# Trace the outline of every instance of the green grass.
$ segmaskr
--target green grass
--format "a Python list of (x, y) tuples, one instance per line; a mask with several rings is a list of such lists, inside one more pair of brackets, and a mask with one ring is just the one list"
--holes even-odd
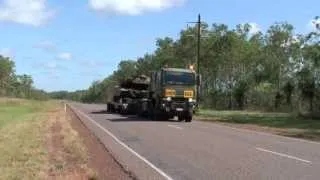
[(38, 115), (38, 113), (44, 112), (50, 108), (54, 104), (50, 101), (37, 101), (13, 99), (1, 99), (0, 102), (0, 128), (1, 128), (11, 123), (17, 123), (16, 121), (30, 120), (34, 116)]
[(31, 108), (27, 106), (23, 107), (19, 106), (8, 106), (1, 104), (0, 105), (0, 128), (4, 127), (6, 125), (11, 123), (15, 123), (15, 121), (21, 120), (25, 119), (25, 117), (32, 115), (32, 110)]
[(203, 120), (235, 124), (246, 124), (255, 125), (259, 126), (264, 127), (278, 128), (282, 130), (281, 133), (283, 135), (301, 138), (316, 140), (320, 140), (320, 120), (302, 118), (298, 116), (292, 114), (286, 113), (269, 113), (259, 112), (237, 111), (223, 111), (205, 110), (201, 110), (198, 114), (199, 118)]
[(18, 179), (44, 179), (40, 176), (46, 174), (45, 170), (43, 170), (47, 155), (47, 152), (44, 146), (45, 141), (43, 124), (44, 125), (47, 111), (57, 105), (57, 104), (50, 101), (31, 101), (15, 99), (6, 99), (0, 98), (0, 180), (5, 179), (5, 180)]

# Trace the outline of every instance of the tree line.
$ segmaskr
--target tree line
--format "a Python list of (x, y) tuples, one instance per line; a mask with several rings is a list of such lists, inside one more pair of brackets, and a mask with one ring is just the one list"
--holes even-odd
[[(319, 17), (314, 17), (314, 30), (303, 34), (295, 33), (295, 27), (287, 22), (277, 22), (272, 25), (264, 32), (253, 33), (251, 24), (239, 24), (235, 28), (231, 28), (224, 24), (215, 23), (210, 26), (206, 23), (201, 24), (201, 38), (200, 71), (202, 76), (201, 95), (201, 106), (207, 108), (237, 110), (248, 109), (268, 111), (280, 111), (291, 112), (296, 111), (306, 114), (317, 114), (320, 109), (320, 75), (320, 32)], [(157, 70), (165, 65), (184, 68), (191, 64), (195, 65), (196, 57), (196, 27), (188, 27), (180, 32), (179, 38), (175, 39), (168, 37), (156, 39), (156, 50), (152, 53), (148, 53), (135, 60), (122, 60), (115, 71), (109, 76), (102, 80), (93, 82), (87, 91), (74, 92), (73, 96), (84, 102), (105, 102), (108, 95), (107, 88), (113, 86), (118, 82), (136, 74), (144, 74), (149, 75), (153, 70)]]
[(18, 75), (15, 71), (15, 63), (11, 58), (0, 55), (0, 97), (5, 97), (3, 96), (10, 97), (25, 98), (43, 100), (48, 99), (48, 96), (46, 92), (42, 90), (36, 89), (33, 85), (33, 80), (31, 76), (26, 74)]

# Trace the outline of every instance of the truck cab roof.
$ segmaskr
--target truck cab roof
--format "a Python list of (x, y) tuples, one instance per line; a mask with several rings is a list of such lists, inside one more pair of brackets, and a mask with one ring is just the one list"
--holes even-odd
[(194, 70), (181, 68), (162, 68), (162, 70), (167, 71), (183, 72), (190, 73), (195, 73)]

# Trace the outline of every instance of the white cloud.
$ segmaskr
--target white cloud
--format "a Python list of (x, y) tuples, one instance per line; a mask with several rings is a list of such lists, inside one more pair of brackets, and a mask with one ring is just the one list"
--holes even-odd
[(44, 41), (40, 42), (41, 43), (35, 45), (34, 47), (37, 48), (43, 49), (50, 52), (54, 52), (56, 51), (56, 47), (55, 44), (50, 41)]
[(293, 35), (292, 38), (289, 39), (285, 41), (279, 46), (284, 47), (286, 48), (289, 47), (293, 44), (300, 43), (301, 39), (300, 41), (299, 36), (295, 35)]
[(57, 74), (59, 73), (54, 70), (50, 70), (52, 71), (47, 72), (49, 78), (52, 79), (59, 79), (61, 77), (60, 74)]
[(320, 26), (320, 18), (316, 18), (318, 19), (314, 19), (310, 20), (309, 25), (309, 27), (313, 28), (312, 29), (312, 30), (316, 30), (318, 25), (319, 28)]
[(3, 0), (1, 4), (0, 5), (0, 21), (4, 21), (17, 23), (35, 26), (39, 26), (46, 23), (53, 15), (53, 11), (49, 10), (47, 7), (46, 0)]
[(60, 53), (58, 56), (59, 59), (64, 60), (71, 60), (72, 58), (72, 54), (68, 52), (63, 52), (65, 53)]
[(183, 4), (185, 0), (89, 0), (89, 6), (93, 9), (97, 11), (101, 11), (106, 12), (119, 14), (126, 15), (138, 15), (143, 13), (147, 11), (158, 11), (176, 6)]
[[(251, 35), (251, 36), (256, 34), (260, 32), (261, 32), (261, 30), (260, 26), (256, 23), (255, 22), (251, 22), (249, 23), (244, 23), (240, 24), (240, 28), (243, 32), (244, 31), (248, 30), (249, 35)], [(246, 25), (249, 25), (249, 27), (246, 27)]]
[(49, 69), (57, 69), (58, 65), (54, 62), (48, 62), (49, 63), (45, 64), (45, 67)]
[(84, 66), (88, 68), (97, 68), (106, 66), (106, 63), (101, 61), (100, 61), (86, 60), (88, 61), (83, 61), (81, 64)]
[(1, 49), (0, 50), (0, 55), (5, 56), (3, 57), (8, 57), (13, 58), (14, 56), (14, 51), (12, 49), (8, 48), (3, 48)]
[(299, 43), (300, 41), (299, 37), (297, 35), (293, 35), (291, 41), (291, 43), (296, 44), (294, 43)]
[(68, 71), (69, 69), (68, 67), (64, 66), (61, 65), (54, 61), (51, 61), (47, 62), (37, 62), (33, 64), (32, 65), (33, 68), (37, 70), (41, 70), (39, 71), (37, 72), (43, 74), (54, 73), (59, 73), (64, 71)]
[(256, 34), (261, 31), (261, 29), (257, 23), (252, 22), (248, 24), (251, 26), (250, 29), (249, 33), (252, 34), (250, 35)]
[(53, 61), (44, 63), (36, 64), (35, 63), (35, 67), (42, 68), (43, 68), (50, 71), (56, 71), (60, 70), (58, 71), (68, 70), (68, 68), (64, 66), (60, 65), (62, 64), (57, 64), (57, 62)]

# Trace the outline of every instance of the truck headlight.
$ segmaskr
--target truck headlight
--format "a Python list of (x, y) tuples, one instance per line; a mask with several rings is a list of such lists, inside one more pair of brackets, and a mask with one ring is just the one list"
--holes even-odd
[(172, 97), (176, 96), (176, 91), (173, 89), (165, 89), (165, 97)]
[(192, 103), (190, 102), (193, 102), (193, 100), (194, 99), (190, 98), (189, 97), (188, 102)]
[(185, 90), (184, 93), (184, 97), (187, 98), (193, 98), (193, 91), (191, 90)]

